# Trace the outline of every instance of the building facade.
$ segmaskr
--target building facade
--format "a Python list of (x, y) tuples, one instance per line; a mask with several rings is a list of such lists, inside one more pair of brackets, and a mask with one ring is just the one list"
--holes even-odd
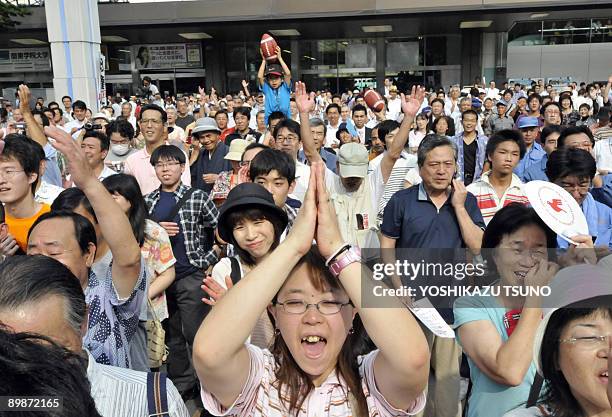
[[(104, 56), (106, 89), (108, 94), (135, 94), (144, 75), (150, 76), (165, 94), (197, 91), (198, 86), (232, 92), (240, 90), (242, 80), (248, 80), (253, 90), (260, 61), (259, 39), (267, 31), (277, 39), (296, 79), (303, 79), (310, 88), (342, 92), (353, 88), (380, 87), (385, 77), (408, 83), (416, 82), (431, 87), (446, 87), (455, 84), (470, 85), (477, 79), (494, 80), (569, 77), (576, 81), (607, 80), (612, 60), (612, 3), (596, 1), (470, 0), (418, 0), (409, 2), (400, 0), (311, 0), (304, 2), (285, 0), (201, 0), (147, 3), (101, 2), (98, 6), (101, 36), (101, 51)], [(18, 0), (32, 4), (31, 12), (15, 30), (0, 34), (0, 86), (6, 91), (21, 81), (44, 90), (54, 86), (47, 32), (47, 23), (42, 0)]]

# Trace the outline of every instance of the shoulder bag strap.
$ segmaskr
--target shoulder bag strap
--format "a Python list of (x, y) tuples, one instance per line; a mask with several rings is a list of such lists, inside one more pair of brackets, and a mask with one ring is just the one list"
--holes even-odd
[(155, 372), (147, 372), (147, 392), (148, 414), (149, 417), (164, 416), (169, 416), (167, 396), (167, 377), (165, 373)]
[(193, 188), (188, 189), (185, 193), (179, 200), (166, 220), (166, 221), (171, 222), (173, 222), (176, 216), (180, 210), (196, 189), (197, 188), (191, 187)]
[(542, 376), (538, 373), (536, 373), (533, 383), (531, 387), (527, 402), (526, 407), (529, 408), (535, 405), (540, 395), (540, 392), (543, 385), (544, 380)]
[(240, 266), (238, 261), (235, 256), (230, 256), (232, 257), (229, 257), (231, 264), (231, 272), (230, 276), (233, 284), (235, 285), (241, 278)]

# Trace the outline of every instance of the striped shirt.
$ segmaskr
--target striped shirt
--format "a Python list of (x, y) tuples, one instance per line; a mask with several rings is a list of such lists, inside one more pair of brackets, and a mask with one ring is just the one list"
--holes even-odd
[(528, 200), (523, 191), (522, 187), (522, 183), (520, 179), (516, 174), (512, 174), (512, 180), (510, 185), (504, 192), (501, 198), (498, 196), (496, 191), (490, 183), (489, 178), (491, 171), (483, 174), (481, 178), (467, 187), (467, 191), (471, 193), (476, 197), (478, 206), (482, 214), (485, 224), (488, 224), (495, 214), (502, 208), (512, 203), (528, 204)]
[(404, 189), (404, 184), (405, 178), (409, 170), (417, 166), (417, 157), (402, 150), (401, 157), (397, 160), (395, 162), (389, 177), (384, 185), (384, 190), (381, 197), (378, 200), (378, 212), (377, 221), (382, 224), (384, 210), (390, 199), (397, 191)]
[(605, 139), (612, 138), (612, 127), (608, 126), (604, 126), (606, 127), (602, 127), (594, 129), (593, 130), (593, 134), (595, 142), (598, 142)]
[[(133, 370), (98, 364), (90, 354), (87, 369), (87, 376), (91, 386), (91, 394), (100, 415), (104, 417), (148, 417), (147, 390), (147, 373)], [(173, 383), (167, 378), (166, 390), (167, 394), (169, 417), (189, 417), (189, 413), (182, 399)]]
[[(280, 394), (277, 388), (275, 373), (277, 363), (273, 355), (267, 350), (263, 350), (252, 345), (247, 344), (250, 356), (250, 370), (248, 378), (240, 394), (230, 408), (226, 410), (208, 391), (202, 390), (202, 398), (205, 408), (214, 415), (245, 417), (302, 417), (311, 416), (348, 417), (352, 416), (350, 401), (347, 395), (348, 387), (345, 381), (333, 372), (321, 386), (314, 388), (305, 400), (297, 415), (287, 413), (285, 405), (280, 399)], [(391, 406), (377, 389), (375, 381), (374, 364), (378, 349), (362, 357), (359, 369), (361, 384), (368, 406), (368, 417), (375, 417), (408, 416), (418, 414), (425, 407), (425, 392), (416, 398), (408, 410), (398, 410)]]

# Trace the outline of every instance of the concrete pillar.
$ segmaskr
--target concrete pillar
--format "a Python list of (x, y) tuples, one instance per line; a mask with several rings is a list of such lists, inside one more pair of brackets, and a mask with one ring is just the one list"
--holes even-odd
[(100, 77), (101, 72), (100, 68), (101, 58), (100, 45), (101, 39), (97, 0), (45, 0), (45, 8), (48, 36), (51, 48), (53, 68), (55, 98), (59, 103), (62, 96), (69, 95), (75, 100), (83, 100), (94, 113), (99, 111), (99, 95), (102, 88)]
[[(206, 76), (206, 80), (205, 84), (207, 93), (211, 91), (211, 86), (215, 88), (218, 94), (221, 94), (227, 91), (227, 82), (225, 60), (224, 55), (225, 51), (222, 44), (218, 41), (212, 40), (208, 45), (204, 47), (204, 51)], [(252, 91), (250, 92), (254, 93), (257, 91)]]
[(291, 57), (291, 65), (290, 69), (292, 74), (292, 79), (297, 81), (301, 79), (300, 55), (300, 44), (298, 39), (292, 39), (290, 43)]
[(461, 74), (462, 85), (472, 85), (474, 81), (475, 77), (482, 77), (482, 70), (480, 58), (481, 56), (481, 29), (464, 29), (461, 31), (462, 37), (462, 53), (461, 58), (462, 76)]
[(481, 63), (482, 73), (486, 80), (487, 86), (490, 81), (495, 81), (496, 57), (495, 55), (496, 51), (496, 42), (497, 38), (496, 33), (486, 33), (482, 32), (482, 42)]

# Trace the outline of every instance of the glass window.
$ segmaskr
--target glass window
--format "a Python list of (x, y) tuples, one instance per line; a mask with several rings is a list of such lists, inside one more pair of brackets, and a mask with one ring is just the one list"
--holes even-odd
[(591, 42), (598, 42), (596, 43), (605, 42), (612, 42), (612, 19), (591, 19)]
[(240, 71), (244, 72), (246, 68), (246, 63), (247, 49), (245, 44), (241, 42), (242, 43), (228, 43), (225, 48), (226, 58), (225, 62), (226, 66), (226, 71), (231, 72), (236, 71)]
[(126, 45), (121, 46), (119, 45), (101, 45), (101, 52), (105, 55), (106, 63), (106, 71), (111, 74), (122, 73), (129, 73), (131, 70), (131, 54), (130, 47)]
[(413, 68), (424, 65), (424, 42), (423, 37), (408, 38), (393, 38), (385, 40), (386, 46), (386, 71), (395, 73), (406, 69), (407, 68)]
[(542, 21), (529, 21), (527, 22), (516, 22), (512, 27), (508, 33), (508, 44), (511, 46), (525, 46), (540, 45), (544, 43), (542, 39)]
[(351, 40), (345, 40), (337, 42), (338, 58), (338, 68), (376, 68), (376, 39), (353, 39)]
[(312, 69), (317, 69), (322, 70), (327, 69), (336, 68), (338, 60), (337, 43), (335, 40), (317, 40), (313, 41), (301, 41), (299, 46), (300, 50), (300, 67), (305, 70)]
[(563, 44), (567, 44), (588, 43), (590, 39), (591, 24), (591, 20), (567, 20), (565, 21), (545, 21), (543, 31), (543, 43), (548, 45)]

